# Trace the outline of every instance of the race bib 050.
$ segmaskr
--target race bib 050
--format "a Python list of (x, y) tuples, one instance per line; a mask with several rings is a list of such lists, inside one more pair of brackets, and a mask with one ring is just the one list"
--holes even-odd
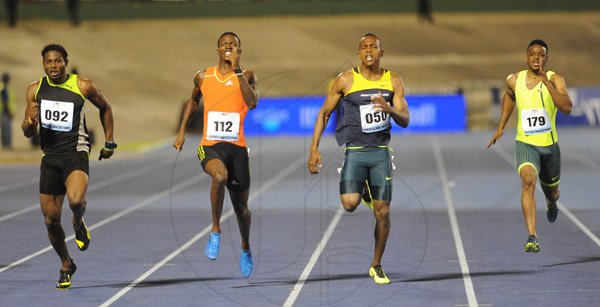
[(389, 114), (379, 111), (375, 111), (375, 104), (368, 104), (366, 105), (361, 105), (360, 109), (361, 127), (363, 132), (368, 133), (378, 132), (379, 131), (384, 130), (390, 126)]

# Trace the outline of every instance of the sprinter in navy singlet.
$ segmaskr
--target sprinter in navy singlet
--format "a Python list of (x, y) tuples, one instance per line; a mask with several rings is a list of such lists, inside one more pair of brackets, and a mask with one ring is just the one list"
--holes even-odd
[(360, 39), (358, 55), (361, 61), (360, 66), (339, 74), (336, 78), (317, 117), (308, 162), (308, 167), (311, 174), (318, 174), (322, 161), (318, 148), (323, 131), (326, 126), (333, 111), (340, 105), (341, 110), (336, 129), (337, 144), (345, 146), (345, 158), (340, 181), (340, 197), (344, 209), (349, 212), (354, 211), (360, 203), (365, 184), (368, 180), (376, 222), (375, 233), (375, 249), (369, 273), (377, 284), (386, 284), (390, 282), (381, 265), (381, 260), (389, 234), (390, 224), (389, 212), (390, 208), (392, 185), (391, 160), (387, 146), (390, 140), (391, 118), (400, 127), (407, 127), (409, 123), (409, 115), (408, 106), (404, 98), (404, 90), (401, 78), (380, 67), (380, 59), (384, 53), (379, 37), (369, 33)]

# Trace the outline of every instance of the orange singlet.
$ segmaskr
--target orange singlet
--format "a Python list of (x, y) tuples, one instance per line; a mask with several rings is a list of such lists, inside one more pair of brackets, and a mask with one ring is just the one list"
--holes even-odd
[(238, 78), (234, 72), (224, 75), (219, 74), (217, 67), (209, 67), (206, 70), (201, 89), (204, 99), (204, 113), (203, 134), (200, 146), (210, 146), (225, 141), (242, 147), (246, 147), (243, 124), (248, 110), (246, 103), (244, 102)]

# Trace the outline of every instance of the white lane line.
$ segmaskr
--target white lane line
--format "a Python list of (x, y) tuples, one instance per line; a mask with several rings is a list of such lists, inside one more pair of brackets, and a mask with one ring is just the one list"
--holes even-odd
[(573, 150), (569, 150), (571, 151), (568, 151), (568, 155), (573, 156), (576, 160), (585, 165), (585, 166), (598, 172), (600, 172), (600, 165), (591, 160), (585, 156)]
[[(600, 239), (584, 224), (570, 211), (566, 205), (559, 201), (557, 201), (560, 211), (564, 212), (567, 217), (585, 234), (595, 243), (600, 247)], [(513, 163), (511, 162), (512, 158), (509, 153), (500, 146), (497, 145), (492, 147), (505, 161), (512, 165)], [(543, 195), (543, 190), (542, 192), (540, 185), (536, 186), (536, 190)]]
[(458, 223), (452, 197), (449, 188), (447, 175), (444, 164), (440, 146), (436, 137), (432, 135), (431, 139), (434, 151), (436, 163), (442, 184), (443, 191), (446, 202), (448, 214), (452, 229), (452, 233), (454, 238), (456, 250), (459, 260), (469, 307), (479, 306), (476, 297), (466, 257)]
[(312, 270), (316, 264), (321, 254), (325, 248), (327, 244), (339, 222), (344, 212), (344, 210), (340, 208), (335, 214), (324, 234), (320, 242), (317, 246), (300, 276), (283, 305), (285, 307), (290, 307), (294, 304), (304, 285)]
[(10, 184), (0, 187), (0, 193), (6, 192), (12, 190), (20, 188), (34, 183), (37, 182), (38, 178), (39, 177), (34, 177), (32, 178), (26, 179), (21, 181)]
[(36, 210), (38, 207), (39, 209), (39, 204), (35, 205), (33, 205), (22, 209), (11, 213), (0, 217), (0, 222), (4, 221), (23, 214)]
[[(167, 189), (154, 195), (149, 198), (130, 207), (97, 223), (94, 224), (89, 227), (89, 231), (96, 229), (139, 209), (160, 199), (167, 196), (171, 193), (182, 189), (208, 178), (204, 173), (190, 178), (176, 185), (172, 188)], [(51, 245), (43, 249), (18, 260), (4, 267), (0, 268), (0, 273), (10, 269), (23, 263), (52, 249)], [(74, 234), (65, 238), (65, 242), (67, 242), (74, 239)]]
[[(109, 306), (122, 297), (128, 292), (142, 282), (147, 278), (182, 252), (191, 246), (208, 233), (213, 229), (211, 224), (204, 229), (163, 259), (128, 285), (122, 289), (112, 297), (108, 300), (101, 304), (99, 307), (104, 307)], [(221, 222), (223, 222), (233, 215), (234, 211), (230, 208), (221, 218)]]
[(588, 228), (563, 204), (559, 201), (557, 201), (558, 204), (561, 212), (565, 213), (573, 223), (593, 241), (600, 247), (600, 239)]
[[(162, 159), (162, 161), (155, 163), (150, 164), (135, 170), (115, 176), (106, 179), (90, 185), (87, 191), (90, 192), (113, 184), (122, 181), (136, 177), (165, 166), (174, 163), (169, 159)], [(0, 217), (0, 222), (4, 221), (35, 210), (40, 207), (39, 203), (34, 205), (24, 208), (20, 210)]]
[[(104, 307), (109, 306), (125, 295), (127, 293), (134, 288), (159, 269), (192, 245), (211, 231), (212, 224), (208, 226), (170, 254), (164, 258), (150, 269), (140, 276), (109, 299), (99, 306)], [(255, 192), (251, 194), (248, 200), (249, 203), (263, 194), (305, 163), (305, 157), (303, 155), (265, 183)], [(221, 218), (222, 222), (234, 215), (233, 209), (229, 209)]]

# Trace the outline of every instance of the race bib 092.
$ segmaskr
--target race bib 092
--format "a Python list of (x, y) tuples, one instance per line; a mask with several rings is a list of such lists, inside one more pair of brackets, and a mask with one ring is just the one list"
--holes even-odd
[(65, 102), (48, 100), (42, 99), (40, 108), (41, 126), (44, 128), (49, 129), (55, 131), (59, 131), (63, 132), (67, 131), (71, 131), (73, 126), (74, 104), (70, 102)]

